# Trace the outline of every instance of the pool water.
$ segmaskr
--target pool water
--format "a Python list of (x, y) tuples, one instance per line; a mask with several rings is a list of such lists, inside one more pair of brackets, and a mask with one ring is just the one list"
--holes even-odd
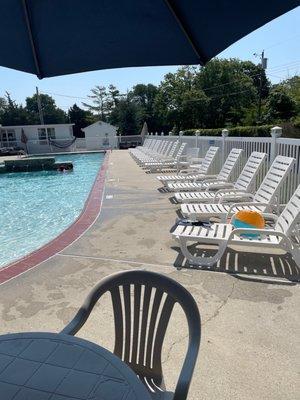
[(5, 265), (37, 249), (57, 236), (75, 221), (81, 212), (87, 199), (104, 158), (104, 153), (90, 153), (92, 154), (61, 155), (55, 156), (56, 161), (73, 161), (74, 171), (63, 173), (52, 171), (0, 174), (0, 267)]

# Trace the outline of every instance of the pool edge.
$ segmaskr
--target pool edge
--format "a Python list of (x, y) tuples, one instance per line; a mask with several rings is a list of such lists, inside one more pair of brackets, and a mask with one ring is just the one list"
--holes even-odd
[(106, 174), (108, 167), (109, 156), (111, 151), (107, 151), (103, 163), (98, 172), (93, 185), (87, 198), (83, 208), (78, 218), (66, 229), (56, 237), (46, 244), (36, 250), (9, 264), (0, 269), (0, 285), (32, 269), (60, 252), (70, 245), (82, 235), (95, 221), (101, 211)]

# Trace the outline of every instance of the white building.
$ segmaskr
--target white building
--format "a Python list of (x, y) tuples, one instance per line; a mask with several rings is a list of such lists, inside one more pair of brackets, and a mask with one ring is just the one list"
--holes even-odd
[(85, 134), (85, 142), (87, 150), (95, 150), (113, 148), (117, 148), (118, 146), (117, 130), (118, 128), (108, 123), (102, 121), (98, 121), (82, 129)]
[[(0, 126), (0, 147), (19, 147), (25, 150), (27, 149), (29, 154), (40, 154), (54, 152), (65, 152), (72, 151), (74, 138), (73, 133), (73, 124), (49, 124), (45, 125), (34, 125), (12, 126)], [(24, 143), (24, 136), (27, 140), (27, 144)], [(23, 141), (21, 140), (23, 135)]]

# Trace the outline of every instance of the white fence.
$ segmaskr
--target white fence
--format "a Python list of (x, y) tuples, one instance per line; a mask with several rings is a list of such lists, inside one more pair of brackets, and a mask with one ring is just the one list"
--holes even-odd
[[(239, 164), (232, 179), (235, 180), (241, 171), (247, 159), (253, 151), (263, 152), (268, 154), (268, 158), (257, 179), (257, 185), (259, 185), (266, 173), (271, 163), (277, 155), (282, 155), (295, 158), (295, 162), (291, 172), (286, 180), (284, 185), (281, 191), (279, 199), (281, 203), (286, 203), (290, 198), (300, 182), (300, 139), (280, 138), (281, 132), (281, 128), (276, 127), (271, 130), (272, 132), (270, 137), (228, 137), (225, 132), (221, 137), (207, 136), (156, 136), (154, 138), (161, 140), (165, 139), (174, 141), (179, 139), (181, 143), (186, 143), (188, 148), (199, 148), (199, 157), (203, 157), (210, 146), (215, 146), (220, 147), (221, 158), (219, 156), (215, 164), (213, 173), (218, 173), (224, 161), (232, 148), (241, 148), (244, 150), (243, 157), (240, 158)], [(147, 136), (151, 138), (154, 136)]]

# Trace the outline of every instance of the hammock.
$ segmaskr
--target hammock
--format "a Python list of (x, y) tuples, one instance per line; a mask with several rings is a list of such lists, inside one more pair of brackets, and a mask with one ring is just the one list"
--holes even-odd
[(63, 141), (58, 142), (50, 138), (49, 137), (49, 142), (52, 146), (63, 149), (68, 147), (72, 145), (76, 140), (76, 137), (74, 137), (74, 138), (68, 141)]

